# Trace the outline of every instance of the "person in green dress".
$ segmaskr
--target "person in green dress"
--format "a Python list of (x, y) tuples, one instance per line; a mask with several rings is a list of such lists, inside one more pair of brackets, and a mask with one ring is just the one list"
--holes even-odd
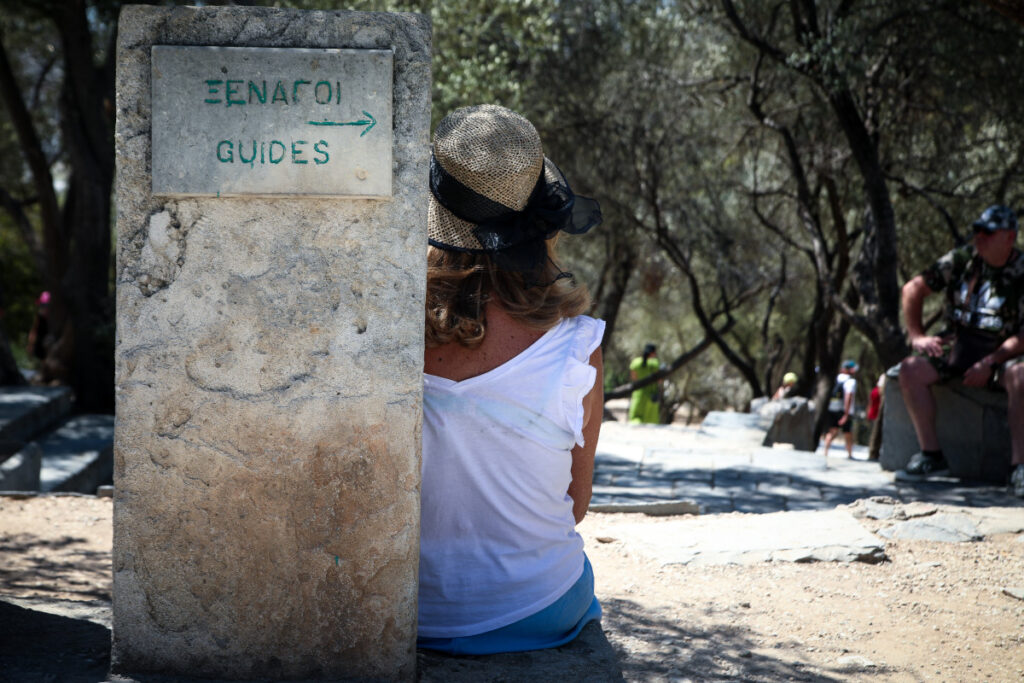
[[(650, 423), (659, 424), (658, 382), (655, 382), (632, 392), (628, 413), (628, 420), (631, 424)], [(661, 368), (656, 355), (656, 346), (650, 343), (645, 345), (642, 356), (635, 358), (630, 364), (630, 381), (634, 382), (646, 378)]]

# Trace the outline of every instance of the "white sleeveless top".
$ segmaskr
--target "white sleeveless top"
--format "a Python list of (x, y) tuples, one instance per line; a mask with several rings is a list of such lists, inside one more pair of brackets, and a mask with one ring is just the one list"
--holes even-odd
[(424, 401), (418, 634), (425, 637), (449, 638), (475, 635), (511, 624), (550, 605), (575, 583), (583, 571), (583, 540), (575, 530), (572, 501), (567, 492), (571, 479), (571, 448), (583, 442), (583, 400), (595, 383), (596, 373), (588, 359), (601, 342), (605, 322), (584, 316), (563, 320), (513, 359), (483, 374), (458, 382), (425, 373)]

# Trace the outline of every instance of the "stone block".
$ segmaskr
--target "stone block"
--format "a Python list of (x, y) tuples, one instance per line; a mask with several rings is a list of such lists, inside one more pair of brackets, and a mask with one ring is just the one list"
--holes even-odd
[(477, 683), (481, 681), (586, 681), (592, 683), (611, 683), (624, 681), (616, 653), (598, 622), (592, 622), (584, 627), (576, 639), (559, 648), (482, 656), (452, 656), (425, 650), (419, 652), (419, 682), (424, 683)]
[(16, 452), (0, 462), (0, 491), (37, 491), (40, 487), (40, 476), (42, 452), (38, 444), (34, 442), (29, 442)]
[(32, 386), (20, 387), (0, 387), (0, 449), (5, 444), (17, 444), (18, 449), (22, 443), (29, 441), (64, 418), (71, 410), (71, 390), (67, 387), (36, 387)]
[(912, 519), (894, 524), (879, 531), (883, 537), (905, 540), (921, 540), (945, 542), (959, 542), (978, 541), (983, 538), (974, 520), (968, 515), (959, 513), (941, 513), (926, 517)]
[(814, 412), (809, 401), (801, 396), (764, 402), (758, 409), (758, 415), (771, 423), (763, 442), (764, 446), (769, 447), (776, 443), (791, 443), (796, 450), (814, 452), (817, 445), (813, 437)]
[(113, 451), (114, 415), (78, 415), (68, 420), (38, 443), (42, 451), (42, 465), (39, 490), (47, 492), (72, 492), (94, 494), (100, 485), (110, 480), (113, 473)]
[[(1006, 393), (964, 386), (958, 379), (931, 387), (936, 403), (936, 425), (939, 442), (950, 465), (951, 474), (961, 478), (987, 481), (1000, 484), (1005, 483), (1010, 463), (1010, 442)], [(885, 387), (883, 434), (879, 461), (882, 468), (891, 471), (903, 469), (912, 455), (919, 450), (917, 439), (899, 387), (898, 377), (891, 376)]]
[[(157, 673), (208, 678), (411, 680), (415, 673), (424, 295), (430, 107), (430, 23), (423, 15), (239, 7), (125, 6), (118, 27), (117, 122), (117, 316), (112, 669), (118, 673)], [(391, 200), (370, 200), (339, 196), (239, 198), (153, 195), (151, 181), (151, 52), (154, 45), (388, 51), (393, 54)]]

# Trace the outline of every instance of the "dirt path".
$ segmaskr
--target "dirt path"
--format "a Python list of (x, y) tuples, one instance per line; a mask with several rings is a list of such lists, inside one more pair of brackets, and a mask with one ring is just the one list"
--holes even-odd
[[(581, 525), (605, 610), (604, 626), (627, 680), (978, 681), (1024, 681), (1024, 602), (1003, 592), (1004, 587), (1024, 584), (1024, 535), (1004, 535), (976, 543), (888, 542), (885, 549), (890, 561), (875, 565), (766, 563), (752, 566), (662, 566), (637, 552), (616, 530), (626, 524), (659, 524), (663, 520), (640, 515), (592, 514)], [(6, 598), (41, 598), (83, 601), (110, 600), (111, 500), (98, 498), (45, 496), (21, 500), (0, 497), (0, 595)], [(20, 628), (4, 617), (0, 637), (0, 669), (20, 680), (94, 680), (105, 667), (103, 638), (109, 636), (101, 626), (73, 634), (60, 662), (52, 656), (62, 636), (44, 631), (74, 626), (70, 619), (40, 620), (35, 637), (13, 641), (8, 636)], [(4, 614), (25, 620), (31, 613), (9, 606)]]
[(606, 615), (603, 624), (628, 680), (726, 680), (1024, 681), (1024, 602), (1003, 593), (1004, 586), (1024, 583), (1024, 536), (1007, 535), (975, 543), (887, 541), (888, 562), (872, 565), (860, 563), (768, 563), (752, 566), (661, 566), (632, 550), (615, 528), (625, 524), (658, 524), (660, 520), (636, 515), (589, 515), (582, 526)]

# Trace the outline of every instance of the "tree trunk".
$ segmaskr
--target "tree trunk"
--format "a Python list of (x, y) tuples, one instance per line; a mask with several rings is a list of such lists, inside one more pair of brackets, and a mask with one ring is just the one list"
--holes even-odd
[(866, 312), (864, 319), (871, 330), (870, 338), (881, 360), (888, 366), (902, 358), (905, 347), (899, 322), (900, 310), (900, 289), (898, 283), (897, 239), (894, 213), (888, 189), (878, 156), (876, 143), (870, 135), (849, 91), (842, 91), (829, 99), (858, 167), (870, 212), (870, 219), (865, 221), (865, 243), (870, 245), (862, 253), (868, 262), (861, 271), (870, 281), (875, 294), (873, 305)]
[(596, 292), (593, 308), (594, 315), (605, 321), (605, 329), (601, 347), (606, 348), (613, 337), (619, 312), (627, 291), (627, 287), (635, 266), (635, 255), (629, 244), (616, 244), (614, 239), (611, 244), (610, 252), (606, 256), (606, 267)]
[(9, 341), (5, 332), (0, 325), (0, 386), (9, 386), (14, 385), (18, 386), (26, 384), (24, 377), (17, 366), (10, 347)]
[(111, 193), (114, 170), (113, 148), (114, 72), (116, 38), (112, 36), (106, 52), (106, 62), (100, 69), (94, 66), (91, 33), (84, 0), (72, 0), (55, 4), (51, 16), (61, 37), (64, 72), (60, 102), (62, 139), (71, 173), (63, 207), (58, 204), (49, 164), (4, 50), (0, 45), (0, 87), (39, 199), (46, 267), (43, 279), (51, 293), (50, 316), (51, 331), (56, 339), (42, 363), (41, 378), (71, 384), (78, 410), (108, 412), (113, 410), (113, 307), (110, 295)]

